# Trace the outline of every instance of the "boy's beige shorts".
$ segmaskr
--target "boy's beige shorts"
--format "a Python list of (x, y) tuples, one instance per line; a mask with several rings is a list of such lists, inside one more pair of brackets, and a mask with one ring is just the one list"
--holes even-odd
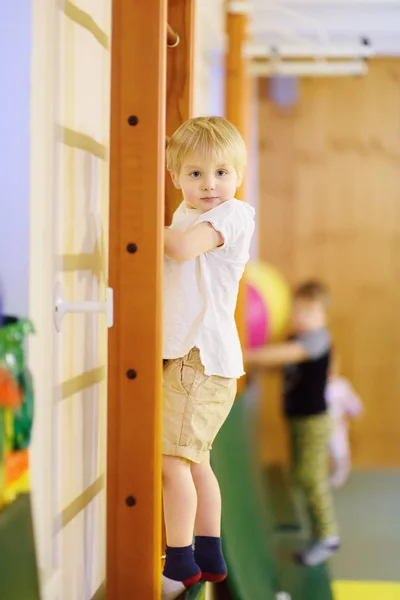
[(208, 376), (204, 374), (204, 368), (200, 360), (200, 354), (198, 348), (193, 348), (187, 355), (181, 358), (164, 361), (163, 380), (163, 426), (162, 447), (163, 455), (176, 456), (198, 463), (202, 462), (205, 455), (210, 449), (217, 434), (227, 417), (232, 407), (236, 394), (237, 380), (214, 375)]

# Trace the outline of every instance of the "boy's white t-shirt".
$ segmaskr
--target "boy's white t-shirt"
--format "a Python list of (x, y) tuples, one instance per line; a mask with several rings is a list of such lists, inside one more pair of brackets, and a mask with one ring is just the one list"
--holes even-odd
[(203, 222), (210, 222), (215, 229), (221, 233), (224, 240), (223, 246), (204, 253), (193, 259), (181, 263), (165, 256), (164, 271), (164, 302), (163, 359), (171, 359), (183, 357), (194, 347), (199, 348), (201, 360), (207, 375), (217, 375), (230, 378), (238, 378), (244, 374), (242, 353), (234, 315), (236, 306), (239, 282), (249, 257), (250, 242), (254, 231), (254, 209), (246, 203), (235, 199), (231, 199), (204, 213), (187, 207), (184, 201), (174, 214), (170, 228), (183, 231)]

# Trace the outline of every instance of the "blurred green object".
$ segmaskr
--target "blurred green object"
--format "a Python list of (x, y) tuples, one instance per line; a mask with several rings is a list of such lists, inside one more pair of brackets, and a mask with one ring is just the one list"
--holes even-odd
[(17, 378), (18, 374), (23, 370), (25, 362), (24, 341), (27, 335), (35, 333), (33, 323), (27, 319), (20, 319), (10, 316), (4, 316), (2, 325), (0, 328), (0, 362)]
[[(40, 600), (40, 595), (31, 510), (30, 495), (24, 493), (0, 510), (0, 600)], [(34, 395), (31, 375), (25, 364), (24, 342), (27, 335), (35, 332), (33, 325), (29, 320), (12, 317), (2, 316), (0, 331), (0, 366), (7, 370), (22, 391), (23, 401), (21, 406), (16, 409), (8, 407), (0, 409), (0, 505), (4, 499), (5, 482), (4, 455), (13, 450), (21, 450), (27, 447), (30, 441), (33, 418)]]
[(21, 450), (27, 448), (30, 444), (34, 413), (34, 396), (32, 376), (28, 368), (24, 368), (18, 378), (18, 382), (23, 390), (23, 403), (21, 407), (14, 412), (14, 421), (13, 450)]
[(5, 485), (5, 469), (4, 465), (5, 443), (5, 433), (4, 414), (4, 410), (0, 408), (0, 511), (3, 504), (4, 499)]
[[(2, 324), (0, 328), (0, 365), (5, 367), (12, 375), (23, 391), (23, 403), (21, 407), (13, 412), (13, 422), (11, 446), (10, 450), (21, 450), (27, 448), (30, 443), (34, 412), (34, 394), (32, 377), (30, 372), (25, 363), (25, 339), (27, 335), (35, 333), (35, 329), (32, 322), (27, 319), (20, 319), (10, 316), (4, 316)], [(1, 430), (0, 432), (0, 447), (1, 445)]]

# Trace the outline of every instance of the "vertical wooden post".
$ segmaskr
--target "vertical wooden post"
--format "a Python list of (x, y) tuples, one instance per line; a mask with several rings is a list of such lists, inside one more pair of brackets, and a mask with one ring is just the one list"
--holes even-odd
[[(248, 10), (248, 1), (234, 2), (225, 0), (226, 12), (227, 43), (228, 45), (226, 59), (225, 106), (226, 118), (236, 126), (247, 143), (248, 139), (248, 124), (249, 76), (247, 72), (247, 62), (244, 56), (243, 45), (247, 38)], [(244, 288), (241, 284), (239, 294), (236, 312), (236, 320), (242, 345), (245, 345), (244, 326)], [(245, 183), (243, 182), (237, 197), (245, 201)], [(243, 378), (239, 383), (238, 388), (239, 394), (243, 389)]]
[(160, 600), (161, 498), (161, 405), (162, 383), (161, 341), (162, 321), (162, 269), (163, 259), (162, 236), (164, 221), (166, 44), (167, 0), (113, 0), (111, 135), (110, 263), (110, 285), (114, 290), (114, 325), (109, 336), (108, 405), (107, 542), (107, 600), (127, 598), (146, 600)]
[[(195, 21), (195, 10), (196, 0), (168, 0), (168, 21), (172, 28), (179, 34), (180, 42), (176, 47), (168, 48), (167, 57), (167, 93), (166, 126), (167, 135), (171, 135), (181, 123), (193, 116), (194, 65)], [(175, 189), (168, 174), (166, 181), (165, 208), (165, 223), (169, 226), (173, 213), (182, 199), (181, 191)]]
[[(194, 66), (196, 0), (168, 0), (168, 23), (179, 36), (179, 45), (167, 49), (167, 90), (166, 113), (166, 131), (169, 136), (185, 121), (193, 116)], [(182, 191), (175, 188), (170, 177), (167, 172), (165, 190), (165, 225), (170, 225), (174, 212), (182, 200)], [(165, 548), (165, 531), (163, 527), (162, 548)]]
[(226, 118), (235, 125), (246, 140), (247, 136), (247, 117), (246, 102), (248, 93), (246, 88), (248, 83), (247, 62), (244, 56), (243, 45), (247, 38), (247, 27), (248, 23), (247, 8), (249, 4), (247, 0), (243, 0), (240, 2), (233, 2), (226, 0), (226, 20), (227, 38), (226, 71), (225, 100)]

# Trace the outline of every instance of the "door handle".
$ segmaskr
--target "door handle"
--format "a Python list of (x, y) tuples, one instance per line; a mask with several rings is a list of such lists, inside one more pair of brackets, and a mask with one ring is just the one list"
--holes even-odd
[(69, 313), (85, 314), (106, 313), (107, 327), (110, 328), (113, 326), (113, 289), (109, 287), (106, 288), (106, 296), (105, 301), (94, 301), (72, 302), (67, 301), (64, 296), (62, 285), (58, 282), (55, 287), (54, 294), (54, 320), (56, 331), (61, 332), (61, 326), (64, 316)]

